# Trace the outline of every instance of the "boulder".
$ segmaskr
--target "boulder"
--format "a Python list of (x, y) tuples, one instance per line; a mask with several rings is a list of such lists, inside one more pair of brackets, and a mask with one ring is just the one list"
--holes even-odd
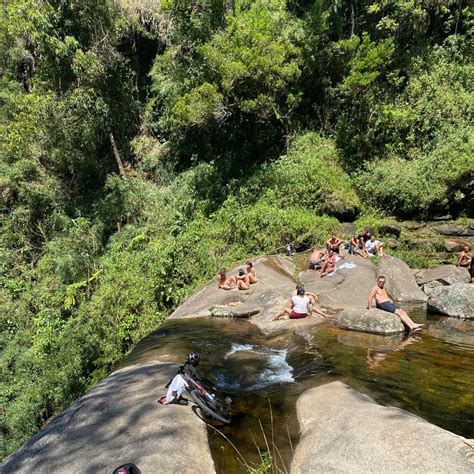
[(399, 317), (391, 313), (374, 308), (370, 310), (364, 309), (353, 308), (343, 310), (335, 315), (334, 320), (338, 327), (348, 330), (383, 335), (390, 335), (402, 333), (406, 330)]
[(391, 249), (396, 249), (398, 247), (398, 243), (396, 239), (394, 238), (388, 238), (386, 241), (386, 246)]
[(394, 257), (386, 256), (381, 259), (378, 269), (378, 273), (386, 276), (386, 287), (389, 293), (395, 300), (403, 302), (418, 301), (426, 301), (427, 297), (419, 287), (411, 270), (406, 263)]
[(469, 227), (471, 226), (449, 225), (444, 225), (437, 228), (438, 233), (448, 236), (459, 236), (474, 235), (474, 230)]
[(421, 222), (413, 221), (404, 221), (402, 224), (404, 228), (411, 231), (415, 231), (426, 226), (426, 224)]
[(474, 285), (467, 283), (459, 283), (459, 284), (434, 288), (431, 292), (428, 299), (427, 307), (429, 311), (463, 319), (474, 319)]
[(380, 226), (379, 231), (381, 235), (385, 235), (389, 234), (394, 236), (399, 237), (401, 233), (401, 228), (399, 225), (395, 224), (384, 224)]
[(454, 265), (443, 265), (430, 269), (418, 270), (415, 275), (418, 285), (423, 286), (433, 281), (437, 281), (445, 285), (460, 283), (465, 283), (469, 281), (469, 273), (466, 268), (458, 268)]
[(259, 307), (243, 305), (235, 309), (229, 306), (225, 307), (219, 307), (217, 306), (210, 309), (211, 316), (215, 317), (228, 318), (249, 318), (249, 317), (259, 313), (262, 309)]
[(445, 240), (443, 246), (446, 252), (452, 253), (455, 252), (459, 252), (463, 250), (464, 246), (470, 246), (470, 242), (466, 240), (463, 240), (457, 239), (455, 240)]
[(441, 282), (435, 280), (434, 281), (430, 281), (430, 282), (425, 284), (422, 288), (424, 293), (428, 295), (428, 296), (432, 294), (434, 290), (435, 289), (444, 286)]
[(206, 425), (193, 411), (191, 406), (164, 406), (157, 403), (159, 396), (165, 393), (165, 385), (176, 372), (176, 364), (153, 362), (118, 370), (95, 386), (90, 392), (78, 400), (16, 451), (4, 460), (0, 467), (0, 472), (30, 473), (111, 472), (122, 463), (135, 463), (143, 473), (160, 471), (174, 473), (189, 472), (190, 460), (192, 461), (193, 472), (205, 474), (215, 472), (214, 464), (207, 441)]
[(474, 219), (471, 219), (469, 223), (469, 228), (472, 230), (474, 230)]
[(300, 425), (301, 435), (293, 457), (290, 472), (294, 474), (330, 472), (345, 473), (357, 473), (444, 472), (471, 473), (474, 467), (472, 442), (438, 427), (402, 409), (378, 405), (371, 398), (358, 392), (341, 382), (333, 382), (305, 391), (297, 400), (297, 417)]

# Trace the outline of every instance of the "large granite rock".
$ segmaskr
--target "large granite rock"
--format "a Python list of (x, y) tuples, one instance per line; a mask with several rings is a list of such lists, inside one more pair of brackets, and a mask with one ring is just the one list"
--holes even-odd
[(459, 283), (465, 283), (469, 281), (469, 271), (465, 268), (458, 268), (454, 265), (442, 265), (435, 268), (429, 269), (418, 270), (415, 275), (416, 281), (418, 285), (422, 286), (434, 281), (438, 281), (444, 285), (449, 285)]
[(334, 317), (334, 321), (340, 328), (355, 331), (384, 335), (391, 335), (405, 332), (405, 328), (399, 317), (391, 313), (374, 308), (370, 310), (355, 308), (349, 308), (340, 312)]
[(77, 401), (4, 461), (0, 467), (1, 473), (110, 473), (118, 466), (125, 463), (135, 463), (143, 473), (154, 472), (187, 473), (192, 459), (192, 472), (205, 474), (215, 472), (214, 466), (207, 440), (206, 426), (193, 411), (191, 406), (180, 406), (176, 405), (162, 406), (156, 401), (165, 391), (165, 385), (176, 370), (176, 365), (154, 362), (130, 367), (117, 371), (102, 381), (87, 394)]
[(474, 235), (474, 230), (470, 226), (452, 225), (449, 224), (438, 227), (437, 230), (440, 234), (448, 236), (465, 236)]
[[(321, 317), (311, 317), (295, 320), (274, 321), (277, 314), (285, 307), (289, 305), (289, 299), (296, 286), (293, 276), (295, 272), (295, 266), (291, 258), (279, 256), (260, 257), (253, 263), (257, 273), (258, 282), (245, 291), (235, 290), (217, 290), (215, 281), (211, 281), (176, 309), (169, 319), (205, 316), (226, 317), (246, 317), (266, 335), (292, 331), (305, 328), (310, 328), (320, 324), (325, 320)], [(228, 274), (237, 274), (239, 268), (245, 268), (241, 265)]]
[(461, 283), (455, 285), (438, 287), (433, 289), (430, 293), (428, 300), (427, 307), (429, 311), (463, 319), (474, 319), (474, 285), (469, 283)]
[[(307, 290), (318, 294), (322, 305), (334, 311), (338, 311), (347, 308), (363, 308), (367, 306), (367, 302), (368, 296), (371, 290), (376, 283), (376, 266), (370, 261), (357, 256), (347, 256), (344, 260), (338, 263), (338, 268), (334, 274), (320, 279), (319, 271), (306, 270), (300, 273), (300, 280), (304, 283)], [(340, 267), (345, 263), (354, 264), (354, 268), (344, 268)]]
[(386, 287), (389, 293), (395, 300), (403, 302), (419, 301), (423, 302), (427, 300), (427, 297), (419, 287), (411, 270), (406, 263), (394, 257), (386, 256), (382, 258), (378, 268), (378, 273), (386, 276)]
[(454, 239), (450, 239), (452, 240), (445, 240), (443, 245), (446, 252), (452, 253), (457, 252), (459, 252), (463, 250), (465, 246), (470, 246), (470, 241), (466, 240)]
[(401, 233), (401, 226), (397, 224), (384, 224), (380, 226), (379, 230), (380, 234), (385, 235), (393, 235), (397, 237), (399, 237)]
[(330, 472), (345, 473), (426, 473), (439, 472), (472, 473), (474, 469), (473, 442), (435, 426), (418, 417), (398, 408), (384, 407), (377, 404), (370, 398), (354, 390), (339, 381), (305, 391), (297, 400), (297, 414), (301, 430), (301, 436), (295, 452), (291, 467), (291, 473), (326, 473)]

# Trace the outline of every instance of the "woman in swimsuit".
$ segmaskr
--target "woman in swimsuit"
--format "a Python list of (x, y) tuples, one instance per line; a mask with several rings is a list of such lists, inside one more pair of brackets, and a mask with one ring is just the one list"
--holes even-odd
[(334, 271), (335, 267), (335, 258), (332, 251), (330, 250), (329, 249), (327, 256), (327, 257), (321, 268), (320, 272), (320, 276), (321, 278), (325, 276)]
[(221, 268), (218, 273), (217, 276), (217, 285), (218, 289), (222, 289), (227, 290), (235, 289), (237, 285), (237, 277), (233, 276), (226, 277), (226, 270), (225, 268)]
[(291, 297), (290, 306), (283, 309), (277, 316), (274, 320), (291, 319), (300, 319), (305, 318), (309, 315), (311, 311), (309, 307), (311, 300), (309, 295), (305, 294), (305, 290), (302, 285), (298, 285), (296, 290), (297, 294)]

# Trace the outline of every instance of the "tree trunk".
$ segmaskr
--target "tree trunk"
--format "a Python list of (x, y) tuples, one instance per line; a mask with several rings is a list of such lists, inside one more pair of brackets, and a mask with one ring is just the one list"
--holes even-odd
[(109, 136), (115, 158), (116, 159), (120, 174), (123, 179), (126, 180), (127, 178), (123, 164), (115, 142), (114, 136), (113, 136), (112, 132), (109, 132)]

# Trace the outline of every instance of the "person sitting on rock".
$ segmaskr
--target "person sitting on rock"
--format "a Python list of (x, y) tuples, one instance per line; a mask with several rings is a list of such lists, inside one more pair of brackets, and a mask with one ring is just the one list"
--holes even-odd
[(297, 285), (296, 294), (291, 297), (290, 301), (290, 305), (282, 310), (277, 316), (274, 320), (293, 319), (300, 319), (305, 318), (309, 315), (311, 311), (310, 307), (311, 301), (311, 297), (307, 295), (303, 286), (301, 285)]
[(365, 248), (368, 254), (368, 256), (380, 256), (380, 257), (384, 256), (383, 250), (382, 248), (384, 244), (380, 241), (375, 239), (375, 235), (372, 235), (369, 240), (365, 243)]
[(318, 250), (314, 247), (312, 247), (310, 251), (310, 253), (308, 257), (309, 269), (314, 270), (320, 269), (322, 264), (324, 255), (326, 254), (326, 250)]
[(369, 295), (368, 300), (368, 310), (371, 310), (372, 306), (372, 302), (375, 297), (376, 307), (381, 310), (396, 314), (400, 318), (404, 325), (408, 327), (410, 331), (416, 331), (421, 329), (424, 325), (415, 323), (408, 315), (405, 311), (397, 307), (390, 298), (387, 291), (384, 287), (386, 280), (385, 275), (380, 275), (377, 280), (377, 285), (374, 286)]
[(217, 285), (218, 289), (222, 289), (227, 290), (235, 289), (237, 286), (237, 277), (233, 276), (226, 277), (226, 270), (225, 268), (221, 268), (218, 273), (217, 276)]
[(249, 278), (249, 282), (250, 284), (254, 284), (258, 282), (257, 278), (256, 269), (254, 268), (253, 263), (249, 261), (246, 265), (247, 265), (247, 274)]
[(359, 238), (357, 234), (354, 234), (351, 239), (349, 243), (349, 248), (348, 250), (349, 254), (355, 255), (357, 254), (364, 258), (368, 257), (365, 247), (359, 248)]
[(335, 269), (336, 260), (334, 255), (332, 251), (330, 250), (329, 250), (326, 258), (320, 269), (320, 276), (321, 278), (333, 272)]
[[(310, 305), (309, 307), (311, 311), (311, 315), (313, 313), (318, 314), (324, 317), (327, 317), (328, 315), (326, 310), (322, 308), (320, 310), (317, 306), (316, 303), (319, 299), (319, 297), (314, 293), (305, 290), (304, 295), (310, 297)], [(292, 297), (297, 295), (298, 293), (298, 289), (302, 287), (304, 290), (304, 286), (300, 283), (296, 285), (296, 289), (292, 291)]]
[(464, 267), (469, 268), (470, 265), (472, 260), (472, 255), (471, 255), (469, 246), (465, 245), (463, 249), (459, 254), (458, 256), (457, 267)]
[(330, 251), (330, 250), (336, 253), (340, 253), (340, 249), (342, 242), (336, 235), (337, 234), (332, 234), (332, 236), (326, 243), (327, 250)]
[(249, 289), (250, 281), (249, 275), (245, 273), (246, 272), (242, 269), (239, 270), (239, 275), (237, 278), (237, 288), (240, 290), (247, 290)]

